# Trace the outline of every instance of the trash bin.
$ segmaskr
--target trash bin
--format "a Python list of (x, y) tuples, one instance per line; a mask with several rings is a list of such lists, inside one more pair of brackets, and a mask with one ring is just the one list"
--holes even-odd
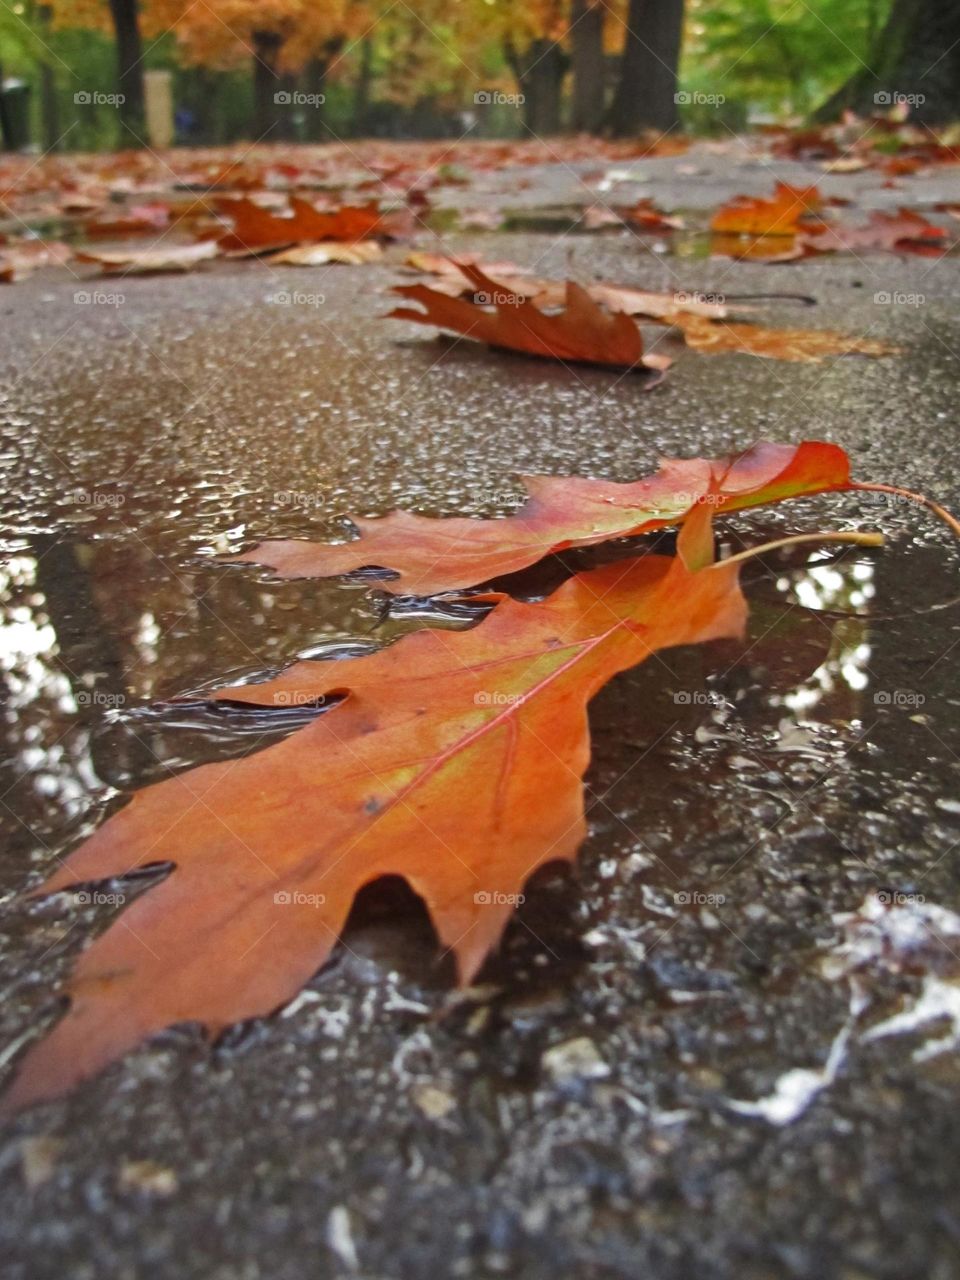
[(0, 127), (2, 127), (3, 143), (8, 150), (21, 150), (29, 144), (30, 138), (29, 104), (30, 92), (30, 85), (22, 79), (5, 79), (0, 86)]

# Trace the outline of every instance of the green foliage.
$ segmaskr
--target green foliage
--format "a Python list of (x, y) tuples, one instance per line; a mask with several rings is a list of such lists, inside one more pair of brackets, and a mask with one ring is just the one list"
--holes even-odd
[(683, 88), (693, 95), (724, 95), (727, 108), (736, 103), (750, 117), (782, 118), (794, 114), (804, 115), (868, 60), (891, 6), (891, 0), (817, 0), (809, 5), (803, 0), (688, 0), (688, 17), (681, 80)]

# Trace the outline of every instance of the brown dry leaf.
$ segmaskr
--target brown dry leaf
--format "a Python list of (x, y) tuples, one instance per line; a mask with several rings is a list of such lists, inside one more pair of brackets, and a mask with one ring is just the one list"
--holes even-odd
[(639, 230), (650, 231), (669, 231), (684, 228), (684, 219), (666, 214), (656, 206), (650, 197), (639, 199), (634, 206), (618, 210), (625, 223)]
[(463, 262), (458, 265), (474, 286), (478, 302), (485, 300), (495, 308), (491, 311), (420, 284), (394, 287), (394, 292), (418, 302), (424, 307), (423, 313), (408, 307), (396, 308), (389, 316), (460, 333), (480, 342), (534, 356), (569, 362), (580, 362), (624, 368), (642, 368), (663, 373), (673, 361), (655, 354), (645, 355), (642, 336), (636, 324), (624, 314), (610, 314), (599, 307), (582, 287), (570, 281), (566, 286), (565, 308), (553, 315), (544, 312), (520, 294), (489, 278), (476, 266)]
[(61, 242), (24, 239), (4, 246), (0, 253), (0, 283), (13, 283), (23, 278), (39, 267), (54, 265), (63, 265), (72, 258), (73, 252), (68, 245)]
[(221, 200), (218, 204), (220, 211), (231, 219), (234, 228), (220, 236), (218, 243), (223, 252), (245, 256), (272, 249), (279, 250), (296, 243), (315, 243), (333, 240), (355, 242), (384, 232), (384, 218), (376, 201), (360, 206), (347, 206), (324, 212), (308, 201), (296, 196), (290, 196), (288, 216), (280, 216), (248, 198)]
[(205, 241), (196, 244), (159, 246), (153, 248), (95, 252), (88, 250), (77, 252), (76, 261), (100, 265), (105, 275), (189, 271), (203, 261), (219, 256), (219, 249), (215, 241)]
[(870, 213), (867, 224), (857, 226), (823, 224), (803, 229), (802, 240), (809, 250), (816, 252), (852, 252), (871, 249), (883, 249), (938, 256), (944, 251), (943, 242), (948, 236), (947, 228), (933, 224), (920, 214), (902, 207), (897, 213), (892, 214), (875, 210)]
[(322, 243), (297, 245), (264, 259), (272, 265), (280, 264), (300, 266), (315, 266), (337, 263), (356, 265), (373, 261), (382, 256), (382, 249), (377, 241), (370, 240), (351, 244), (333, 241)]
[(682, 330), (688, 347), (705, 354), (740, 353), (795, 362), (821, 362), (825, 357), (851, 355), (879, 357), (897, 354), (901, 349), (881, 341), (855, 338), (831, 330), (771, 329), (748, 323), (725, 322), (715, 323), (698, 316), (678, 314), (672, 318), (672, 323)]
[[(467, 256), (456, 259), (428, 253), (412, 253), (406, 260), (408, 265), (436, 277), (434, 288), (453, 297), (476, 293), (476, 287), (460, 264), (468, 264), (476, 268), (504, 290), (531, 300), (541, 307), (558, 307), (563, 305), (566, 294), (565, 282), (527, 275), (524, 268), (510, 261), (485, 262), (478, 257)], [(595, 283), (582, 286), (592, 299), (614, 312), (658, 318), (669, 316), (680, 310), (715, 318), (724, 318), (728, 313), (728, 307), (713, 296), (701, 293), (678, 291), (671, 293), (654, 292), (610, 283)]]

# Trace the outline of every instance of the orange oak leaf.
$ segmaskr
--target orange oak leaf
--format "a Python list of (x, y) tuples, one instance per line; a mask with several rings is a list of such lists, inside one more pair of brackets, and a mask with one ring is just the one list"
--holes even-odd
[(231, 219), (234, 228), (220, 236), (218, 243), (223, 252), (244, 255), (272, 249), (279, 250), (294, 244), (328, 241), (358, 241), (383, 232), (383, 218), (376, 201), (360, 206), (345, 206), (332, 211), (321, 211), (302, 197), (290, 196), (290, 213), (281, 216), (248, 198), (228, 199), (219, 202), (220, 211)]
[(395, 308), (389, 316), (460, 333), (477, 341), (529, 355), (568, 362), (581, 362), (624, 368), (642, 368), (662, 374), (673, 361), (666, 357), (644, 353), (643, 338), (635, 322), (623, 313), (610, 314), (597, 305), (580, 285), (567, 282), (564, 309), (553, 315), (542, 310), (520, 293), (506, 290), (473, 264), (465, 261), (457, 265), (477, 290), (475, 304), (419, 284), (395, 286), (393, 291), (422, 304), (424, 312), (405, 307)]
[(803, 216), (821, 208), (822, 200), (816, 186), (797, 188), (778, 181), (771, 199), (738, 196), (716, 212), (711, 220), (710, 227), (713, 232), (743, 235), (793, 235)]
[(70, 1009), (50, 1034), (28, 1051), (2, 1104), (7, 1111), (56, 1096), (165, 1027), (191, 1021), (216, 1034), (234, 1022), (270, 1013), (296, 993), (329, 957), (358, 890), (380, 876), (401, 875), (426, 903), (442, 945), (454, 954), (461, 982), (468, 982), (495, 945), (530, 874), (547, 862), (573, 859), (587, 832), (582, 780), (591, 756), (586, 704), (611, 677), (662, 648), (740, 635), (747, 615), (736, 564), (713, 564), (709, 508), (703, 505), (680, 533), (677, 557), (649, 555), (575, 575), (546, 600), (532, 604), (502, 598), (482, 624), (464, 632), (424, 630), (370, 656), (343, 661), (302, 661), (269, 682), (219, 690), (218, 698), (278, 708), (340, 699), (284, 741), (238, 761), (205, 765), (143, 790), (77, 849), (41, 890), (48, 893), (130, 872), (167, 858), (176, 865), (167, 878), (138, 897), (80, 958), (69, 981)]
[(717, 323), (699, 316), (678, 314), (669, 321), (682, 330), (687, 346), (704, 354), (739, 353), (788, 361), (819, 363), (826, 357), (853, 355), (880, 357), (895, 354), (902, 349), (878, 340), (855, 338), (830, 330), (775, 329), (753, 324), (725, 321)]
[(327, 544), (302, 540), (268, 541), (230, 560), (267, 565), (281, 578), (338, 576), (372, 566), (394, 571), (396, 579), (382, 583), (386, 590), (404, 594), (429, 595), (472, 586), (524, 568), (552, 552), (648, 532), (681, 522), (706, 502), (721, 511), (768, 503), (794, 496), (847, 488), (851, 483), (848, 457), (837, 445), (805, 441), (797, 446), (762, 443), (736, 456), (712, 460), (664, 460), (654, 476), (623, 484), (577, 477), (522, 477), (528, 498), (508, 519), (481, 520), (461, 517), (437, 519), (400, 511), (378, 518), (350, 516), (361, 536), (351, 542)]

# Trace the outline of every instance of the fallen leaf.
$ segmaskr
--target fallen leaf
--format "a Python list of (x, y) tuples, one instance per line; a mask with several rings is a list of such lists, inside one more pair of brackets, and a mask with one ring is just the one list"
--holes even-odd
[(322, 243), (297, 245), (268, 257), (266, 261), (274, 265), (279, 264), (302, 266), (316, 266), (330, 263), (359, 264), (373, 261), (382, 256), (382, 249), (378, 242), (372, 240), (353, 243), (331, 241)]
[(233, 222), (232, 230), (220, 236), (218, 243), (223, 252), (242, 256), (270, 249), (278, 250), (294, 244), (335, 240), (353, 242), (365, 239), (381, 232), (383, 219), (376, 201), (360, 206), (345, 206), (332, 211), (322, 211), (301, 197), (290, 196), (288, 216), (280, 216), (248, 198), (222, 200), (218, 208)]
[(648, 197), (639, 199), (634, 206), (617, 209), (625, 223), (639, 230), (648, 231), (670, 231), (684, 228), (684, 219), (674, 216), (668, 215), (656, 207), (652, 199)]
[(712, 233), (710, 243), (710, 251), (712, 256), (724, 256), (739, 260), (772, 263), (792, 261), (808, 256), (808, 250), (796, 234), (762, 235), (750, 238), (734, 234)]
[(4, 246), (0, 252), (0, 282), (13, 283), (23, 278), (39, 268), (51, 265), (63, 265), (73, 257), (73, 251), (63, 242), (23, 239)]
[(110, 251), (80, 251), (75, 254), (76, 261), (100, 265), (105, 275), (188, 271), (203, 261), (218, 257), (219, 251), (216, 242), (209, 241), (186, 245), (159, 245), (153, 248)]
[[(490, 262), (471, 256), (454, 259), (441, 255), (418, 252), (409, 255), (405, 262), (414, 269), (436, 276), (435, 289), (454, 297), (477, 292), (474, 281), (462, 268), (467, 264), (474, 266), (504, 291), (532, 300), (540, 307), (561, 306), (565, 298), (566, 282), (530, 276), (524, 268), (510, 261)], [(688, 311), (714, 318), (724, 318), (728, 313), (727, 305), (704, 294), (691, 291), (654, 292), (617, 284), (588, 282), (582, 286), (592, 299), (612, 311), (655, 318), (671, 315), (678, 311)]]
[(612, 315), (601, 309), (581, 286), (569, 281), (566, 286), (565, 308), (555, 314), (547, 314), (522, 295), (503, 288), (472, 264), (465, 262), (460, 264), (462, 271), (475, 286), (477, 303), (489, 302), (495, 309), (491, 311), (420, 284), (396, 286), (393, 291), (422, 304), (423, 312), (406, 307), (396, 308), (389, 317), (430, 325), (460, 333), (475, 340), (528, 355), (568, 362), (581, 362), (625, 368), (643, 368), (661, 373), (672, 363), (667, 357), (644, 354), (643, 340), (638, 326), (624, 314)]
[(575, 477), (523, 476), (528, 497), (518, 511), (506, 519), (432, 518), (402, 511), (378, 518), (350, 516), (360, 536), (351, 542), (328, 544), (301, 540), (267, 541), (229, 560), (269, 566), (279, 579), (338, 576), (374, 565), (393, 572), (397, 578), (383, 583), (385, 591), (426, 596), (471, 586), (520, 570), (551, 553), (619, 537), (634, 536), (679, 523), (709, 500), (720, 511), (774, 502), (794, 496), (847, 488), (851, 483), (848, 458), (842, 449), (828, 443), (806, 442), (796, 445), (759, 444), (736, 456), (712, 460), (664, 460), (656, 475), (625, 484)]
[(164, 229), (170, 223), (170, 208), (165, 204), (157, 203), (132, 207), (126, 215), (121, 217), (103, 218), (87, 221), (82, 229), (87, 237), (115, 237), (129, 235), (138, 235)]
[[(586, 703), (608, 680), (662, 648), (741, 635), (747, 614), (735, 564), (711, 564), (710, 509), (704, 504), (681, 531), (677, 558), (653, 554), (575, 575), (544, 601), (532, 604), (503, 598), (479, 626), (461, 633), (424, 629), (372, 655), (348, 660), (300, 662), (269, 682), (219, 690), (217, 699), (277, 708), (340, 700), (282, 742), (242, 759), (199, 767), (143, 790), (78, 848), (42, 889), (46, 893), (119, 875), (167, 858), (177, 866), (162, 882), (148, 889), (82, 954), (69, 981), (70, 1009), (47, 1037), (29, 1049), (2, 1104), (6, 1112), (56, 1096), (165, 1027), (191, 1021), (215, 1034), (237, 1021), (268, 1014), (293, 996), (327, 959), (360, 888), (383, 875), (402, 875), (430, 910), (440, 941), (455, 957), (461, 983), (468, 983), (499, 938), (530, 875), (545, 862), (573, 859), (586, 834), (582, 779), (591, 755)], [(165, 1195), (169, 1182), (148, 1170), (145, 1185)]]
[(805, 245), (816, 252), (854, 252), (871, 249), (893, 250), (925, 254), (931, 252), (939, 256), (943, 251), (942, 242), (948, 237), (947, 229), (933, 224), (921, 215), (907, 209), (901, 209), (894, 214), (871, 210), (867, 223), (859, 226), (839, 224), (823, 224), (804, 229), (802, 238)]
[(901, 349), (881, 341), (851, 337), (832, 330), (775, 329), (741, 322), (713, 322), (698, 316), (677, 314), (671, 321), (682, 330), (687, 345), (703, 354), (739, 353), (788, 361), (820, 363), (827, 356), (859, 355), (879, 357), (897, 354)]
[(710, 227), (713, 232), (743, 235), (793, 235), (804, 216), (821, 208), (822, 200), (816, 186), (797, 188), (777, 181), (773, 197), (769, 199), (741, 196), (736, 197), (717, 211), (711, 220)]

